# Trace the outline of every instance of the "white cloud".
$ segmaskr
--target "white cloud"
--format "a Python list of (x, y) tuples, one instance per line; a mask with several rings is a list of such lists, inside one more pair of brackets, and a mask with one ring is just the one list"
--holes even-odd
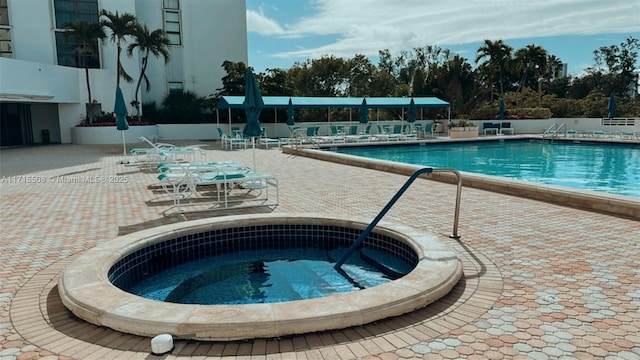
[[(455, 45), (482, 41), (486, 39), (499, 40), (561, 35), (584, 35), (602, 33), (640, 33), (640, 1), (634, 0), (458, 0), (405, 0), (398, 2), (383, 0), (312, 0), (315, 13), (307, 14), (285, 28), (261, 14), (250, 11), (255, 25), (250, 25), (250, 31), (282, 37), (310, 37), (318, 35), (335, 35), (336, 41), (317, 46), (309, 46), (304, 49), (274, 54), (279, 57), (294, 58), (316, 58), (327, 54), (349, 57), (356, 53), (367, 55), (376, 55), (380, 49), (388, 49), (393, 52), (428, 45)], [(255, 29), (258, 23), (262, 27), (259, 31)]]
[(254, 32), (259, 34), (268, 36), (275, 35), (283, 35), (285, 32), (279, 24), (275, 21), (267, 17), (262, 13), (252, 10), (247, 10), (246, 16), (247, 18), (247, 32)]

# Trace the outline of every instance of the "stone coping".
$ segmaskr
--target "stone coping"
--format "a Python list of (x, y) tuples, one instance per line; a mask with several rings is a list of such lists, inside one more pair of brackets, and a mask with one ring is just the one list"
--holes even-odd
[(77, 316), (91, 323), (127, 333), (148, 336), (168, 333), (180, 338), (203, 340), (230, 340), (274, 337), (350, 327), (370, 323), (377, 320), (410, 312), (435, 301), (448, 293), (462, 276), (462, 265), (455, 252), (433, 235), (418, 231), (413, 228), (381, 221), (374, 230), (407, 243), (418, 255), (419, 261), (415, 269), (405, 276), (389, 283), (359, 291), (316, 299), (266, 304), (232, 305), (191, 305), (167, 303), (147, 299), (122, 291), (109, 282), (107, 275), (110, 268), (122, 257), (140, 248), (175, 237), (219, 228), (286, 223), (333, 225), (363, 229), (368, 225), (369, 220), (309, 214), (262, 214), (209, 218), (178, 223), (141, 231), (120, 237), (85, 252), (64, 270), (58, 282), (59, 293), (65, 306)]

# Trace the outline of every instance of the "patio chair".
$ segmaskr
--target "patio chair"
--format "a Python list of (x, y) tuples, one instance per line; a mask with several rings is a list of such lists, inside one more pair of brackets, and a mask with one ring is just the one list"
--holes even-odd
[(413, 127), (411, 124), (407, 124), (402, 127), (402, 130), (400, 136), (400, 140), (417, 140), (417, 136), (413, 129)]
[(428, 123), (424, 125), (424, 128), (422, 132), (422, 137), (427, 137), (427, 135), (428, 133), (428, 136), (433, 137), (433, 125), (430, 123)]
[(486, 122), (482, 124), (483, 135), (487, 135), (487, 133), (493, 133), (496, 135), (497, 135), (500, 128), (500, 124), (492, 123), (486, 123)]
[(512, 128), (510, 122), (501, 122), (500, 125), (500, 134), (503, 134), (508, 133), (515, 136), (516, 132), (515, 128)]
[(377, 125), (378, 127), (378, 133), (376, 137), (384, 141), (398, 141), (400, 138), (400, 133), (393, 133), (392, 134), (390, 125), (382, 125), (384, 126)]
[(233, 150), (233, 146), (244, 147), (246, 150), (247, 146), (246, 139), (245, 139), (241, 137), (232, 137), (228, 135), (219, 127), (217, 129), (221, 142), (223, 150), (224, 149), (229, 149)]

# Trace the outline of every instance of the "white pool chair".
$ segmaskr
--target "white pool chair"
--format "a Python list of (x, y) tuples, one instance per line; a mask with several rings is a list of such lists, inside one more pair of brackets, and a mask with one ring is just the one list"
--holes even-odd
[[(176, 172), (162, 173), (157, 176), (159, 183), (172, 200), (174, 204), (164, 211), (165, 214), (175, 209), (180, 213), (207, 211), (253, 207), (274, 207), (278, 205), (279, 200), (277, 179), (271, 175), (263, 173), (257, 173), (244, 169), (229, 169), (211, 172), (197, 172), (186, 169), (183, 173)], [(209, 189), (210, 191), (198, 193), (198, 189)], [(275, 190), (275, 200), (272, 198)]]
[(206, 155), (200, 145), (179, 146), (166, 143), (155, 143), (143, 136), (138, 138), (151, 146), (147, 148), (134, 148), (130, 149), (130, 153), (134, 157), (136, 161), (145, 164), (156, 164), (160, 162), (167, 161), (175, 162), (182, 161), (193, 161), (195, 160), (202, 161), (206, 160)]
[(217, 130), (219, 134), (223, 150), (224, 149), (228, 149), (233, 150), (234, 146), (247, 148), (247, 143), (246, 139), (238, 135), (233, 137), (228, 135), (218, 126)]
[(159, 163), (156, 167), (160, 173), (166, 173), (173, 172), (184, 173), (185, 171), (202, 172), (228, 171), (233, 170), (244, 170), (249, 171), (250, 169), (248, 166), (242, 163), (234, 161), (219, 161), (215, 162), (189, 163)]

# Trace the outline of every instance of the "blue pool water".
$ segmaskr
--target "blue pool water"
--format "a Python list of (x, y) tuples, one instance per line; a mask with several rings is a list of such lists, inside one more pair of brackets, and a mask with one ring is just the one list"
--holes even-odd
[[(338, 249), (331, 251), (316, 249), (281, 249), (279, 250), (245, 251), (193, 261), (170, 269), (149, 278), (127, 290), (134, 294), (155, 300), (187, 304), (234, 304), (267, 303), (309, 299), (322, 297), (337, 293), (345, 293), (379, 285), (396, 279), (354, 255), (342, 266), (343, 274), (333, 268), (335, 262), (332, 258), (343, 254), (345, 249)], [(398, 264), (399, 259), (381, 259), (387, 262), (389, 266), (401, 269), (406, 275), (412, 267), (404, 263)]]
[(640, 197), (640, 146), (627, 144), (609, 144), (526, 141), (493, 141), (485, 142), (436, 144), (339, 148), (337, 152), (364, 157), (439, 168), (454, 168), (461, 171), (484, 174), (534, 182), (636, 197)]

